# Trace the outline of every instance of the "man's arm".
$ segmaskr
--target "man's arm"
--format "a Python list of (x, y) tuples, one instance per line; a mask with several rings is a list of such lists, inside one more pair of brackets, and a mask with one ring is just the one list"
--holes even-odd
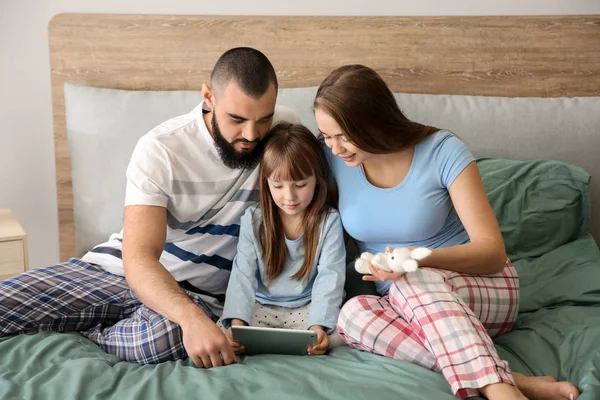
[(211, 367), (236, 362), (235, 356), (226, 338), (216, 325), (186, 294), (171, 275), (159, 261), (166, 239), (166, 209), (158, 206), (131, 206), (125, 207), (123, 237), (123, 258), (125, 277), (129, 285), (139, 299), (148, 307), (182, 327), (184, 346), (188, 354), (198, 367)]

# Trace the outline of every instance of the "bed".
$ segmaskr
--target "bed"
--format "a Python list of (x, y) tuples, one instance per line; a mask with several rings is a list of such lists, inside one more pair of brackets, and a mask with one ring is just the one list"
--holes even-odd
[[(401, 106), (411, 118), (454, 130), (476, 154), (487, 193), (499, 221), (509, 255), (522, 278), (520, 312), (515, 330), (494, 340), (498, 351), (514, 370), (525, 374), (552, 375), (578, 385), (582, 400), (600, 399), (600, 255), (597, 242), (600, 237), (600, 190), (590, 184), (600, 171), (600, 16), (496, 17), (254, 17), (60, 14), (51, 20), (49, 30), (61, 260), (78, 256), (119, 227), (124, 195), (124, 168), (136, 139), (165, 118), (185, 112), (199, 101), (199, 90), (220, 53), (241, 44), (261, 49), (271, 60), (278, 74), (281, 88), (278, 103), (294, 108), (306, 125), (315, 129), (309, 106), (317, 84), (336, 66), (357, 62), (373, 67), (387, 80)], [(44, 333), (0, 339), (0, 399), (165, 399), (188, 398), (217, 399), (454, 399), (441, 375), (407, 363), (341, 347), (322, 357), (270, 356), (243, 357), (238, 365), (208, 370), (195, 369), (189, 360), (142, 366), (126, 363), (106, 354), (78, 333)], [(373, 288), (352, 283), (348, 288), (348, 296), (369, 292)], [(348, 262), (355, 256), (350, 242)]]

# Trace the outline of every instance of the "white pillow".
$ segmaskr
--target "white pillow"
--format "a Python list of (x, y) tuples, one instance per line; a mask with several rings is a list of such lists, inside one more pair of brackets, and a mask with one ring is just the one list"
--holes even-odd
[(278, 93), (277, 104), (285, 106), (295, 111), (298, 115), (302, 124), (309, 128), (313, 134), (317, 135), (318, 129), (312, 108), (318, 87), (306, 87), (304, 88), (288, 88), (280, 89)]
[[(131, 91), (91, 87), (67, 83), (64, 88), (67, 135), (71, 157), (74, 213), (76, 232), (76, 255), (81, 256), (95, 245), (105, 242), (111, 234), (120, 231), (122, 227), (126, 181), (125, 172), (137, 140), (159, 124), (173, 117), (189, 112), (202, 101), (201, 91)], [(296, 98), (295, 92), (284, 91), (279, 99), (278, 104), (289, 103), (298, 108), (301, 120), (312, 126), (313, 132), (317, 132), (311, 109), (316, 87)], [(308, 107), (298, 104), (302, 100)]]
[(202, 101), (201, 92), (183, 91), (131, 91), (97, 88), (71, 84), (64, 85), (67, 134), (71, 158), (75, 226), (76, 230), (76, 248), (78, 257), (96, 245), (105, 242), (111, 234), (120, 231), (122, 227), (126, 181), (125, 172), (137, 140), (159, 124), (175, 116), (187, 113)]
[[(600, 175), (600, 97), (552, 98), (516, 98), (472, 96), (412, 94), (395, 94), (397, 101), (408, 117), (414, 120), (450, 130), (458, 135), (466, 144), (476, 157), (492, 157), (519, 160), (532, 160), (541, 159), (561, 161), (584, 168), (593, 178)], [(600, 241), (600, 213), (596, 211), (600, 205), (600, 186), (591, 184), (592, 222), (591, 231), (597, 242)]]
[[(552, 98), (518, 98), (475, 96), (394, 93), (395, 98), (406, 115), (413, 120), (452, 131), (462, 139), (476, 157), (491, 157), (524, 160), (546, 159), (560, 161), (582, 167), (593, 177), (600, 174), (600, 97)], [(300, 113), (302, 121), (316, 133), (316, 122), (311, 109), (317, 87), (281, 89), (279, 101)], [(600, 241), (600, 213), (592, 212), (592, 234)], [(592, 205), (600, 206), (600, 186), (591, 185)]]
[[(95, 245), (106, 241), (109, 235), (121, 229), (126, 179), (124, 173), (137, 140), (157, 125), (175, 116), (186, 113), (202, 101), (200, 91), (130, 91), (98, 88), (65, 84), (65, 106), (68, 138), (72, 162), (72, 172), (77, 251), (79, 256)], [(510, 98), (474, 96), (408, 94), (397, 93), (396, 98), (404, 112), (414, 120), (454, 131), (477, 157), (487, 156), (514, 159), (553, 159), (583, 167), (593, 176), (600, 171), (600, 158), (596, 155), (600, 146), (600, 97), (560, 98)], [(302, 122), (316, 134), (317, 128), (312, 109), (317, 87), (280, 89), (277, 104), (289, 107), (298, 113)], [(593, 219), (593, 232), (600, 238), (600, 215)], [(593, 204), (600, 204), (600, 187), (592, 189)]]

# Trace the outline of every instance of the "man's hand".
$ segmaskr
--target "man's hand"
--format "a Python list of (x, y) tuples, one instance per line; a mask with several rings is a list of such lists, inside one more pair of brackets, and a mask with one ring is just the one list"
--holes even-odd
[(181, 326), (183, 333), (183, 344), (188, 355), (197, 367), (202, 368), (206, 368), (217, 367), (237, 363), (237, 359), (229, 342), (217, 325), (198, 309), (198, 313)]
[(154, 206), (127, 206), (125, 209), (123, 239), (123, 258), (126, 280), (139, 299), (148, 307), (178, 325), (182, 328), (184, 348), (196, 366), (208, 368), (237, 362), (232, 349), (225, 336), (213, 321), (194, 303), (160, 262), (160, 257), (165, 245), (167, 212), (165, 208)]
[(308, 355), (321, 355), (325, 354), (329, 346), (329, 337), (321, 326), (317, 325), (313, 325), (308, 329), (317, 332), (317, 344), (308, 348)]
[[(232, 335), (232, 329), (228, 327), (227, 331), (226, 336), (229, 343), (232, 348), (234, 353), (237, 355), (243, 354), (245, 352), (245, 348), (240, 342), (236, 341), (233, 340)], [(244, 326), (246, 325), (242, 320), (236, 319), (232, 319), (231, 324), (233, 326)]]

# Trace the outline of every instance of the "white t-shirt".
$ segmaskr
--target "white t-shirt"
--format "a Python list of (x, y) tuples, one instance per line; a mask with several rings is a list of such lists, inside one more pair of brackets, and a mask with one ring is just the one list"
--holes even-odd
[[(156, 127), (138, 141), (127, 169), (127, 181), (125, 205), (149, 205), (167, 208), (166, 244), (160, 258), (161, 263), (178, 282), (186, 280), (198, 289), (215, 314), (220, 315), (239, 235), (240, 219), (247, 207), (259, 201), (258, 184), (258, 167), (251, 170), (227, 168), (222, 162), (217, 149), (203, 119), (203, 102), (191, 112), (169, 120)], [(81, 258), (85, 261), (96, 264), (111, 273), (124, 276), (122, 257), (122, 232), (112, 235), (107, 242), (97, 246)], [(276, 107), (272, 126), (283, 121), (298, 123), (300, 118), (291, 110), (283, 107)]]

